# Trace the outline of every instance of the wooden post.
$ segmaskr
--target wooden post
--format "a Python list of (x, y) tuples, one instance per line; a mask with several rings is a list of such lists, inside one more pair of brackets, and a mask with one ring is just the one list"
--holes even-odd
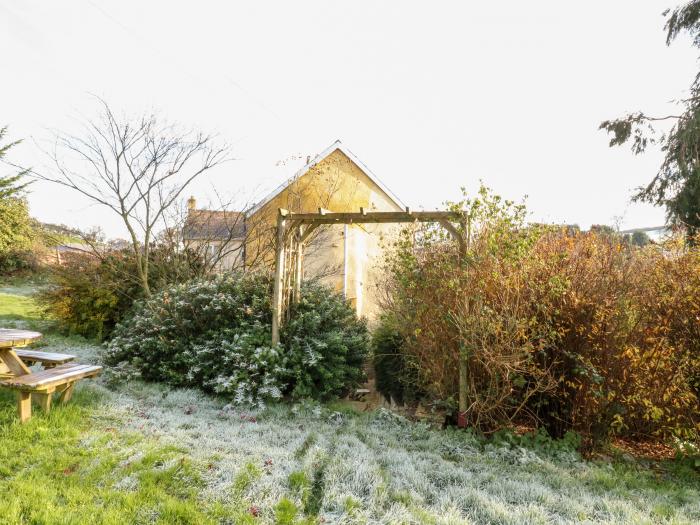
[(74, 387), (74, 383), (70, 383), (65, 385), (65, 387), (61, 392), (59, 398), (59, 402), (63, 404), (67, 403), (71, 398), (73, 393)]
[(458, 400), (459, 404), (458, 411), (458, 426), (464, 429), (467, 425), (466, 414), (468, 406), (468, 383), (469, 379), (468, 374), (468, 355), (465, 349), (460, 347), (459, 364), (459, 393)]
[[(468, 406), (469, 371), (468, 366), (469, 357), (468, 349), (460, 345), (459, 366), (459, 401), (458, 426), (464, 429), (467, 425), (466, 414)], [(462, 234), (459, 239), (460, 241), (460, 255), (464, 264), (470, 248), (471, 238), (471, 220), (468, 218), (462, 222)]]
[[(460, 346), (458, 361), (458, 426), (462, 428), (467, 427), (466, 414), (468, 406), (468, 384), (469, 380), (468, 367), (468, 350), (461, 345)], [(462, 223), (462, 233), (448, 220), (440, 220), (442, 225), (459, 245), (460, 257), (462, 262), (465, 261), (469, 247), (471, 234), (469, 221)]]
[(31, 419), (31, 392), (17, 391), (18, 416), (21, 423), (24, 423), (30, 419)]
[(284, 270), (284, 277), (283, 281), (284, 285), (284, 290), (282, 303), (283, 307), (282, 312), (282, 316), (280, 320), (280, 327), (290, 316), (290, 311), (293, 299), (293, 283), (295, 263), (297, 254), (294, 232), (291, 229), (286, 236), (286, 243), (285, 250), (286, 256)]
[(303, 268), (303, 255), (304, 245), (302, 239), (304, 231), (304, 226), (300, 225), (295, 233), (295, 241), (296, 253), (294, 273), (293, 303), (299, 303), (301, 296), (301, 287)]
[(280, 207), (277, 220), (277, 237), (275, 267), (274, 286), (272, 312), (272, 344), (275, 345), (280, 342), (280, 327), (283, 309), (284, 283), (285, 278), (284, 271), (285, 264), (286, 232), (286, 219), (288, 212)]
[(52, 391), (45, 391), (47, 392), (38, 393), (34, 394), (40, 407), (45, 413), (49, 412), (51, 408), (52, 398)]

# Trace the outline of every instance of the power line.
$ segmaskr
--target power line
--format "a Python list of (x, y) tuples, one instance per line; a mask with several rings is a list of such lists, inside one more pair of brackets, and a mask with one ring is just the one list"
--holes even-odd
[[(162, 58), (176, 63), (175, 58), (164, 51), (147, 39), (131, 28), (127, 26), (92, 0), (85, 0), (88, 4), (100, 13), (106, 18), (124, 31), (142, 42)], [(244, 87), (238, 82), (225, 73), (221, 73), (219, 77), (237, 89), (252, 101), (255, 105), (275, 118), (277, 121), (282, 122), (281, 117), (261, 100)], [(182, 74), (186, 76), (198, 86), (206, 85), (211, 79), (205, 79), (195, 73), (181, 69), (181, 65), (178, 61), (178, 70)]]

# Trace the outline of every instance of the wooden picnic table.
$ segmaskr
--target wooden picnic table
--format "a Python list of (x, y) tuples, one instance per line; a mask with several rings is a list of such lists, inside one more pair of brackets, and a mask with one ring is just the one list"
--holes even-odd
[[(16, 390), (19, 420), (26, 423), (31, 417), (32, 394), (46, 413), (50, 410), (54, 393), (61, 394), (59, 399), (63, 404), (71, 398), (75, 382), (98, 375), (103, 370), (101, 366), (70, 363), (76, 357), (72, 355), (17, 349), (41, 338), (42, 334), (38, 332), (14, 329), (0, 329), (0, 387)], [(44, 369), (33, 373), (28, 366), (34, 363), (41, 363)]]

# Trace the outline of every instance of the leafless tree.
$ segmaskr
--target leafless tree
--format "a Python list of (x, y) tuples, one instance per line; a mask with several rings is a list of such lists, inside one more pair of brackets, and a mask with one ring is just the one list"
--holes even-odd
[(155, 114), (148, 114), (135, 119), (117, 117), (105, 100), (98, 99), (101, 107), (99, 118), (85, 121), (83, 132), (79, 135), (56, 133), (54, 148), (48, 153), (52, 166), (45, 171), (33, 172), (34, 176), (73, 189), (94, 202), (111, 210), (120, 217), (128, 233), (138, 275), (145, 296), (151, 296), (149, 284), (149, 252), (159, 230), (164, 227), (164, 214), (181, 199), (186, 188), (198, 177), (228, 159), (228, 148), (224, 145), (217, 145), (213, 136), (181, 129), (163, 121)]

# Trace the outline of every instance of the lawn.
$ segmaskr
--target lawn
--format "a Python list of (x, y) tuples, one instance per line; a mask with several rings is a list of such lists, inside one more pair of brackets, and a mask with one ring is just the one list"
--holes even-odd
[[(281, 405), (253, 411), (227, 405), (226, 400), (211, 398), (198, 392), (135, 382), (113, 386), (106, 377), (82, 384), (71, 404), (45, 415), (38, 411), (26, 426), (15, 422), (13, 396), (0, 391), (0, 523), (64, 524), (95, 523), (251, 523), (270, 524), (335, 523), (347, 524), (596, 523), (700, 523), (700, 476), (676, 463), (638, 462), (625, 457), (594, 462), (582, 460), (568, 445), (550, 442), (486, 441), (463, 431), (434, 429), (407, 421), (385, 410), (361, 414), (342, 404), (315, 404)], [(2, 325), (46, 327), (27, 294), (2, 288), (0, 311)], [(86, 362), (98, 361), (101, 348), (84, 340), (49, 333), (43, 344), (47, 350), (76, 352)]]
[(36, 315), (36, 307), (30, 297), (12, 294), (2, 293), (0, 291), (0, 320), (9, 320), (18, 319), (30, 321), (35, 319)]

